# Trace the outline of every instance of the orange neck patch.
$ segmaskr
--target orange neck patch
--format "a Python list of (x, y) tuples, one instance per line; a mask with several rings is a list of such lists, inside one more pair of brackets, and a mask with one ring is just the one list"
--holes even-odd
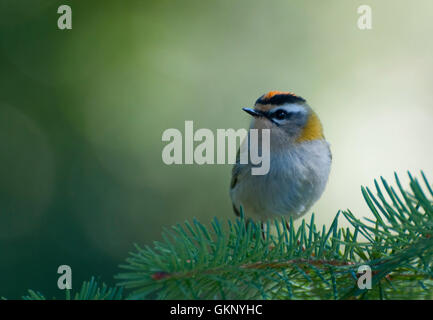
[(320, 139), (324, 139), (323, 128), (319, 119), (315, 112), (312, 111), (312, 112), (304, 128), (301, 133), (301, 134), (296, 141), (299, 142), (310, 141)]

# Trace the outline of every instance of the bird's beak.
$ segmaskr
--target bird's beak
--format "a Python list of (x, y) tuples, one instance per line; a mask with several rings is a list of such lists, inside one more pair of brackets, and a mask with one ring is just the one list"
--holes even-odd
[(262, 112), (251, 108), (243, 108), (241, 109), (254, 117), (262, 117), (265, 115)]

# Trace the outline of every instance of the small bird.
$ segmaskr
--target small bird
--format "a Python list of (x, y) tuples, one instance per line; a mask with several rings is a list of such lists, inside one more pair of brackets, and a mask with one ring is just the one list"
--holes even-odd
[(298, 218), (305, 214), (321, 196), (327, 183), (331, 167), (332, 157), (329, 145), (324, 136), (321, 123), (317, 115), (307, 103), (305, 99), (290, 92), (272, 91), (261, 96), (256, 102), (254, 108), (244, 108), (242, 109), (253, 117), (251, 122), (250, 129), (257, 129), (261, 137), (260, 129), (270, 129), (270, 165), (269, 172), (265, 175), (251, 175), (252, 163), (241, 164), (239, 160), (239, 153), (232, 171), (230, 194), (235, 214), (240, 216), (240, 206), (242, 206), (246, 218), (258, 221), (264, 221), (281, 217), (289, 217)]

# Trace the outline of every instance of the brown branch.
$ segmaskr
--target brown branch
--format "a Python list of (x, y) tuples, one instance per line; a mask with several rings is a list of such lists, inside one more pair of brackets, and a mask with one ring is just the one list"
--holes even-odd
[[(291, 265), (308, 264), (318, 266), (351, 266), (356, 264), (352, 262), (334, 260), (318, 259), (310, 259), (300, 258), (298, 259), (293, 259), (285, 261), (275, 261), (265, 262), (261, 261), (240, 265), (239, 268), (242, 269), (251, 270), (252, 269), (261, 270), (269, 268), (272, 269), (284, 269), (290, 267)], [(200, 271), (181, 272), (169, 273), (162, 271), (152, 273), (151, 277), (153, 280), (174, 279), (191, 277)], [(226, 268), (226, 266), (206, 270), (202, 270), (202, 274), (215, 274), (221, 272), (221, 270)]]

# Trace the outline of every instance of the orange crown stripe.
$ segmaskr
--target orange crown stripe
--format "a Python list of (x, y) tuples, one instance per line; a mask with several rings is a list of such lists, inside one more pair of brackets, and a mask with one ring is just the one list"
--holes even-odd
[(263, 99), (269, 99), (276, 95), (289, 95), (296, 96), (295, 94), (291, 92), (277, 91), (271, 91), (269, 92), (263, 96)]

